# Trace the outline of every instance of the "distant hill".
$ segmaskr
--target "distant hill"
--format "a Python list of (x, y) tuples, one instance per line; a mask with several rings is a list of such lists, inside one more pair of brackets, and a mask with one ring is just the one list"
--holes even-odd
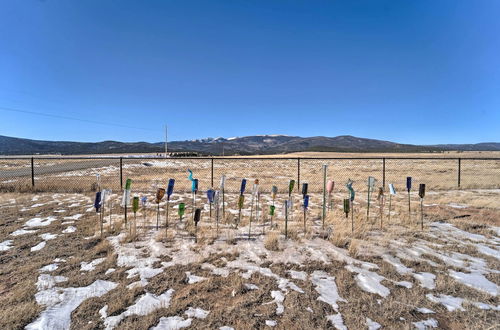
[(500, 143), (490, 142), (484, 142), (486, 143), (468, 144), (445, 144), (433, 145), (433, 147), (435, 147), (447, 150), (473, 151), (500, 151)]
[[(458, 144), (433, 145), (427, 146), (404, 144), (386, 141), (348, 136), (326, 137), (322, 136), (312, 137), (304, 137), (280, 135), (260, 135), (254, 136), (227, 138), (213, 138), (185, 141), (173, 141), (168, 144), (169, 152), (194, 152), (205, 155), (222, 155), (223, 151), (225, 155), (239, 155), (272, 154), (311, 151), (352, 152), (435, 152), (452, 150), (473, 151), (500, 151), (500, 143)], [(134, 153), (160, 153), (164, 151), (164, 145), (161, 141), (157, 143), (139, 142), (129, 143), (116, 141), (90, 142), (44, 141), (0, 136), (0, 154), (7, 155), (56, 154), (68, 155), (89, 154)]]

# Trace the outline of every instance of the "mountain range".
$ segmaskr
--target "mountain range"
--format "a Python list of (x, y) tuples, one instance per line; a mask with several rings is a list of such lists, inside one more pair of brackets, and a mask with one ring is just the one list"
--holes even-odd
[[(277, 154), (308, 151), (351, 152), (437, 152), (454, 150), (461, 151), (500, 151), (500, 143), (457, 144), (419, 145), (403, 144), (387, 141), (355, 137), (346, 135), (333, 137), (318, 136), (314, 137), (306, 137), (279, 135), (258, 135), (252, 136), (225, 138), (208, 138), (204, 139), (168, 142), (168, 151), (172, 153), (185, 153), (192, 152), (202, 155), (240, 155)], [(44, 141), (10, 137), (0, 135), (0, 155), (60, 154), (65, 155), (94, 154), (131, 153), (159, 153), (164, 152), (164, 143), (103, 141), (95, 142)]]

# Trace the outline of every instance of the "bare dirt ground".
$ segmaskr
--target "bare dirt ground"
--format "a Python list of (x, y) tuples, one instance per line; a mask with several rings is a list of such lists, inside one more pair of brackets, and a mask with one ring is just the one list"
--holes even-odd
[[(410, 215), (407, 210), (407, 195), (401, 192), (393, 198), (390, 219), (387, 199), (383, 207), (373, 196), (369, 218), (366, 217), (366, 194), (356, 195), (353, 221), (342, 212), (341, 201), (346, 192), (336, 192), (324, 223), (321, 218), (322, 194), (312, 193), (305, 229), (299, 194), (294, 194), (293, 214), (289, 214), (285, 240), (284, 195), (278, 195), (272, 227), (268, 212), (271, 199), (264, 191), (259, 199), (259, 210), (251, 207), (251, 195), (247, 194), (242, 216), (238, 223), (237, 194), (226, 195), (226, 213), (217, 226), (214, 209), (211, 216), (205, 196), (198, 196), (197, 206), (203, 205), (202, 219), (197, 230), (192, 221), (192, 200), (190, 194), (174, 194), (170, 204), (169, 229), (165, 228), (165, 203), (161, 202), (159, 227), (156, 231), (157, 211), (151, 192), (132, 191), (149, 197), (148, 206), (139, 210), (136, 220), (129, 209), (127, 225), (116, 194), (105, 204), (102, 240), (91, 193), (0, 193), (0, 329), (114, 329), (177, 329), (185, 327), (201, 329), (271, 329), (378, 329), (438, 328), (445, 329), (498, 329), (500, 304), (500, 202), (498, 189), (470, 189), (465, 191), (429, 191), (424, 201), (424, 227), (421, 231), (419, 198), (413, 194)], [(179, 202), (186, 203), (187, 210), (182, 222), (177, 216)]]

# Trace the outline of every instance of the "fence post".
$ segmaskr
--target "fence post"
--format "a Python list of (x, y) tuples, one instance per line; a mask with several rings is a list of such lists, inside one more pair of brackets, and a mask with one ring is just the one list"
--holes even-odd
[(386, 174), (386, 159), (384, 156), (383, 161), (383, 187), (385, 190)]
[(120, 189), (123, 189), (123, 157), (120, 157)]
[(462, 187), (461, 186), (461, 158), (458, 158), (458, 188)]
[(300, 158), (297, 158), (297, 191), (301, 192), (300, 191)]
[(215, 186), (214, 185), (214, 159), (212, 156), (211, 161), (211, 187)]
[(34, 159), (35, 158), (31, 157), (31, 175), (32, 187), (36, 186), (35, 185), (34, 167)]

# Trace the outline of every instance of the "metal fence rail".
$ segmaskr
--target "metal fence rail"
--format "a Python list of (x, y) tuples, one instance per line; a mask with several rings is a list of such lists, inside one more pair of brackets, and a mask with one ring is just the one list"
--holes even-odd
[(274, 184), (282, 191), (286, 190), (290, 179), (296, 180), (296, 189), (299, 190), (301, 183), (308, 182), (310, 192), (320, 192), (322, 188), (322, 165), (328, 165), (328, 178), (334, 180), (337, 187), (343, 186), (348, 179), (354, 180), (354, 186), (357, 191), (366, 191), (366, 180), (369, 175), (377, 178), (379, 187), (391, 183), (403, 191), (407, 176), (413, 176), (414, 184), (425, 183), (432, 190), (468, 189), (481, 188), (487, 189), (500, 188), (500, 158), (433, 158), (399, 157), (310, 158), (244, 157), (149, 158), (105, 157), (48, 157), (14, 158), (0, 158), (0, 191), (32, 191), (85, 192), (95, 190), (96, 174), (100, 174), (102, 186), (116, 190), (121, 190), (126, 179), (131, 178), (134, 183), (134, 190), (152, 190), (158, 185), (165, 185), (169, 178), (176, 178), (176, 192), (190, 192), (191, 183), (187, 178), (187, 170), (191, 169), (199, 182), (200, 191), (213, 187), (217, 188), (221, 175), (226, 175), (226, 192), (237, 192), (242, 178), (253, 179), (260, 179), (261, 189), (269, 191)]

